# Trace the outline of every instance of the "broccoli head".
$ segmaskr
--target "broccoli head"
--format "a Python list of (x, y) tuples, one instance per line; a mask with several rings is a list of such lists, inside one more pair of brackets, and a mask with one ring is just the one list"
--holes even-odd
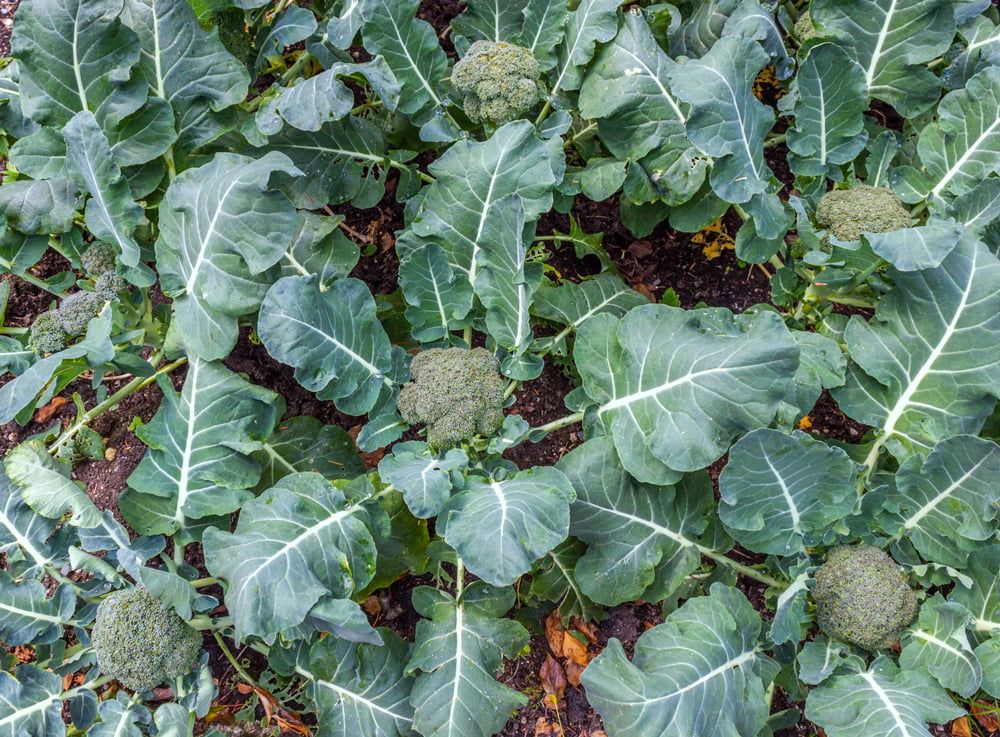
[(95, 292), (79, 291), (68, 296), (59, 304), (58, 313), (64, 332), (71, 336), (77, 336), (85, 333), (90, 320), (98, 314), (104, 305), (105, 300)]
[(427, 443), (433, 447), (441, 447), (455, 444), (472, 437), (476, 434), (491, 435), (502, 425), (504, 396), (506, 382), (500, 374), (497, 360), (490, 352), (482, 348), (467, 349), (450, 348), (426, 350), (414, 357), (411, 366), (412, 382), (402, 388), (396, 404), (402, 418), (410, 424), (425, 424), (427, 428)]
[(834, 548), (814, 574), (816, 584), (811, 593), (817, 608), (817, 622), (822, 631), (830, 637), (869, 650), (877, 650), (890, 647), (897, 642), (900, 634), (913, 620), (918, 610), (917, 600), (903, 572), (888, 554), (875, 547), (860, 544)]
[(65, 347), (67, 336), (63, 328), (59, 313), (55, 310), (50, 310), (38, 315), (31, 327), (28, 342), (28, 347), (39, 353), (53, 353), (61, 350)]
[(118, 294), (126, 288), (126, 281), (122, 276), (113, 271), (109, 271), (99, 276), (95, 282), (94, 286), (96, 294), (103, 300), (109, 301), (117, 298)]
[(218, 36), (223, 45), (230, 53), (244, 64), (249, 64), (253, 57), (253, 50), (252, 39), (247, 27), (243, 10), (236, 7), (229, 7), (217, 13), (212, 19), (212, 23), (218, 30)]
[(171, 678), (185, 675), (195, 667), (202, 648), (202, 635), (191, 627), (175, 612), (143, 588), (128, 588), (114, 592), (99, 604), (92, 634), (92, 642), (96, 653), (98, 666), (101, 672), (114, 678), (127, 688), (138, 691), (152, 688)]
[(111, 245), (101, 241), (96, 241), (81, 254), (81, 263), (84, 271), (88, 276), (97, 277), (106, 273), (115, 271), (117, 259), (116, 249)]
[(451, 82), (456, 92), (462, 96), (464, 111), (473, 122), (488, 122), (498, 125), (521, 118), (544, 99), (546, 91), (541, 81), (541, 68), (529, 49), (502, 42), (477, 41), (470, 46), (465, 55), (453, 68)]
[(878, 233), (887, 232), (910, 226), (909, 212), (895, 193), (888, 189), (863, 185), (858, 185), (848, 189), (832, 190), (824, 195), (820, 200), (816, 210), (816, 221), (839, 239), (845, 241), (857, 241), (864, 232)]

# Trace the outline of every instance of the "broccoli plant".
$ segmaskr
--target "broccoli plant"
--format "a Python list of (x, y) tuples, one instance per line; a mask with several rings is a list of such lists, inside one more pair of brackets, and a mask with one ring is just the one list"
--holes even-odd
[[(618, 0), (470, 0), (433, 7), (417, 0), (20, 0), (8, 59), (0, 60), (0, 363), (0, 417), (8, 447), (0, 474), (0, 735), (30, 737), (309, 733), (322, 737), (484, 737), (518, 730), (526, 712), (571, 720), (585, 698), (611, 737), (763, 737), (792, 726), (833, 737), (928, 734), (1000, 695), (1000, 412), (1000, 67), (997, 8), (982, 0), (731, 0), (622, 3)], [(551, 640), (544, 668), (555, 693), (513, 688), (500, 671), (538, 665), (533, 627)], [(607, 637), (622, 614), (641, 600), (664, 617), (633, 642)], [(710, 232), (732, 245), (712, 266), (697, 259)]]

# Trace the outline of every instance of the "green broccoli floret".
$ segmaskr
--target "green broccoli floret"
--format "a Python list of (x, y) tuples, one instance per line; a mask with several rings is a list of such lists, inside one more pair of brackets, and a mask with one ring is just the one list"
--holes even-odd
[(477, 41), (470, 46), (465, 55), (453, 68), (451, 82), (456, 92), (462, 96), (464, 111), (473, 122), (488, 122), (498, 125), (522, 118), (545, 98), (546, 90), (541, 81), (541, 68), (529, 49), (502, 42)]
[(811, 39), (822, 35), (815, 27), (812, 23), (808, 10), (801, 13), (793, 28), (794, 35), (801, 44)]
[(98, 666), (101, 672), (114, 678), (127, 688), (138, 691), (152, 688), (171, 678), (185, 675), (195, 667), (202, 648), (202, 635), (190, 626), (173, 610), (143, 588), (128, 588), (114, 592), (99, 604), (92, 634), (92, 642), (96, 653)]
[(910, 214), (896, 194), (889, 189), (860, 184), (848, 189), (832, 190), (822, 197), (816, 209), (816, 220), (823, 227), (827, 229), (837, 238), (844, 241), (857, 241), (865, 232), (880, 233), (910, 227)]
[(98, 314), (106, 301), (101, 296), (94, 292), (84, 291), (78, 291), (63, 299), (58, 308), (58, 313), (64, 332), (70, 336), (77, 336), (85, 333), (90, 320)]
[(125, 279), (114, 271), (109, 271), (99, 276), (95, 282), (95, 293), (103, 300), (108, 301), (116, 299), (120, 292), (127, 287)]
[(38, 315), (31, 327), (27, 346), (38, 353), (54, 353), (65, 348), (67, 336), (63, 328), (59, 313), (55, 310), (50, 310)]
[(105, 242), (96, 241), (81, 254), (81, 264), (86, 275), (93, 277), (98, 277), (106, 273), (115, 271), (117, 260), (117, 253), (113, 246)]
[(410, 424), (426, 424), (428, 444), (437, 448), (455, 444), (472, 437), (476, 434), (491, 435), (502, 425), (504, 396), (506, 382), (499, 373), (497, 360), (490, 352), (482, 348), (467, 349), (450, 348), (426, 350), (414, 357), (411, 366), (412, 382), (402, 388), (397, 401), (397, 407), (402, 418)]
[(913, 620), (918, 610), (917, 600), (902, 570), (885, 552), (868, 544), (835, 547), (814, 574), (816, 584), (811, 593), (817, 608), (817, 622), (822, 631), (830, 637), (872, 651), (890, 647), (897, 642), (900, 634)]

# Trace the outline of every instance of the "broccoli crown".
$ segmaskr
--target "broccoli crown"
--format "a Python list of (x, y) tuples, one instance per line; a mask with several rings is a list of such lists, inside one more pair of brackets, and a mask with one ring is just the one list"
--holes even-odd
[(230, 7), (217, 13), (212, 19), (212, 23), (218, 30), (218, 36), (223, 45), (230, 53), (244, 64), (248, 64), (253, 57), (253, 49), (251, 36), (247, 29), (244, 13), (240, 8)]
[(867, 650), (878, 650), (892, 646), (917, 614), (918, 606), (916, 598), (899, 566), (883, 550), (867, 545), (861, 544), (834, 548), (814, 574), (816, 584), (811, 593), (817, 608), (817, 622), (822, 631), (832, 638), (856, 645)]
[(88, 276), (96, 277), (115, 270), (117, 254), (113, 246), (105, 242), (96, 241), (81, 254), (81, 263), (84, 271)]
[(858, 185), (849, 189), (833, 190), (825, 194), (821, 199), (816, 210), (816, 221), (840, 240), (856, 242), (864, 232), (878, 233), (887, 232), (910, 226), (909, 212), (895, 193), (888, 189), (862, 185)]
[(63, 329), (60, 317), (56, 310), (50, 310), (38, 315), (31, 327), (28, 342), (28, 347), (39, 353), (53, 353), (65, 348), (67, 335)]
[(522, 117), (544, 99), (546, 92), (541, 80), (541, 68), (529, 49), (502, 42), (477, 41), (470, 46), (465, 55), (453, 68), (451, 82), (456, 92), (462, 96), (464, 111), (473, 122), (487, 121), (499, 125)]
[(105, 300), (95, 292), (83, 291), (78, 291), (63, 299), (58, 308), (58, 313), (64, 332), (71, 336), (77, 336), (85, 333), (89, 321), (99, 313), (103, 306)]
[(396, 404), (402, 418), (410, 424), (425, 424), (427, 428), (427, 443), (433, 447), (452, 445), (470, 438), (476, 434), (491, 435), (502, 425), (505, 381), (499, 373), (497, 360), (490, 352), (482, 348), (467, 349), (450, 348), (426, 350), (416, 356), (411, 363), (412, 382), (402, 388)]
[(171, 678), (186, 675), (196, 665), (202, 646), (202, 635), (190, 626), (173, 610), (143, 588), (128, 588), (114, 592), (99, 604), (92, 634), (92, 642), (96, 653), (98, 666), (101, 672), (114, 678), (127, 688), (137, 691), (152, 688)]
[(801, 13), (793, 28), (795, 37), (798, 39), (799, 43), (803, 43), (806, 41), (821, 35), (819, 31), (813, 25), (808, 10)]
[(111, 300), (116, 299), (119, 293), (125, 289), (126, 285), (125, 279), (120, 275), (113, 271), (109, 271), (100, 275), (95, 282), (95, 293), (103, 300)]

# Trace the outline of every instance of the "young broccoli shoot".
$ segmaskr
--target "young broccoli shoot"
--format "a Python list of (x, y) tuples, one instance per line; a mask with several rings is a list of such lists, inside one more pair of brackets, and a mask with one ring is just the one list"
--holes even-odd
[(38, 315), (31, 327), (27, 346), (38, 353), (54, 353), (65, 348), (67, 336), (63, 328), (59, 313), (55, 310), (50, 310)]
[(117, 258), (115, 248), (111, 245), (102, 241), (94, 241), (81, 255), (81, 263), (83, 270), (88, 276), (96, 277), (115, 270)]
[(92, 635), (99, 671), (114, 678), (127, 688), (138, 691), (154, 688), (169, 679), (187, 674), (195, 667), (202, 648), (202, 634), (191, 627), (174, 611), (143, 588), (129, 588), (114, 592), (99, 604)]
[(917, 614), (918, 604), (903, 572), (888, 554), (875, 547), (860, 544), (834, 548), (814, 575), (816, 584), (811, 593), (817, 608), (817, 622), (822, 631), (830, 637), (869, 650), (878, 650), (890, 647), (897, 642), (901, 631), (907, 627)]
[(467, 349), (450, 348), (426, 350), (416, 356), (411, 363), (412, 382), (402, 388), (397, 401), (397, 407), (403, 419), (410, 424), (425, 424), (427, 428), (427, 443), (433, 447), (453, 445), (476, 435), (491, 435), (502, 425), (504, 397), (506, 382), (499, 373), (497, 360), (490, 352), (482, 348)]
[(881, 233), (909, 227), (910, 223), (909, 212), (896, 194), (889, 189), (868, 186), (862, 184), (849, 189), (833, 190), (827, 193), (820, 199), (816, 211), (817, 222), (832, 233), (837, 238), (844, 241), (857, 241), (864, 232)]
[(472, 44), (465, 55), (454, 67), (451, 78), (453, 88), (461, 96), (466, 115), (474, 122), (487, 122), (500, 125), (523, 117), (544, 100), (546, 92), (541, 80), (541, 70), (530, 50), (508, 43), (479, 40)]
[(800, 44), (818, 36), (822, 35), (815, 27), (812, 23), (811, 17), (807, 9), (801, 13), (793, 28), (795, 37), (797, 38)]
[(77, 336), (85, 333), (90, 320), (98, 314), (104, 305), (105, 300), (95, 292), (79, 291), (68, 296), (59, 304), (58, 313), (63, 329), (67, 335)]

